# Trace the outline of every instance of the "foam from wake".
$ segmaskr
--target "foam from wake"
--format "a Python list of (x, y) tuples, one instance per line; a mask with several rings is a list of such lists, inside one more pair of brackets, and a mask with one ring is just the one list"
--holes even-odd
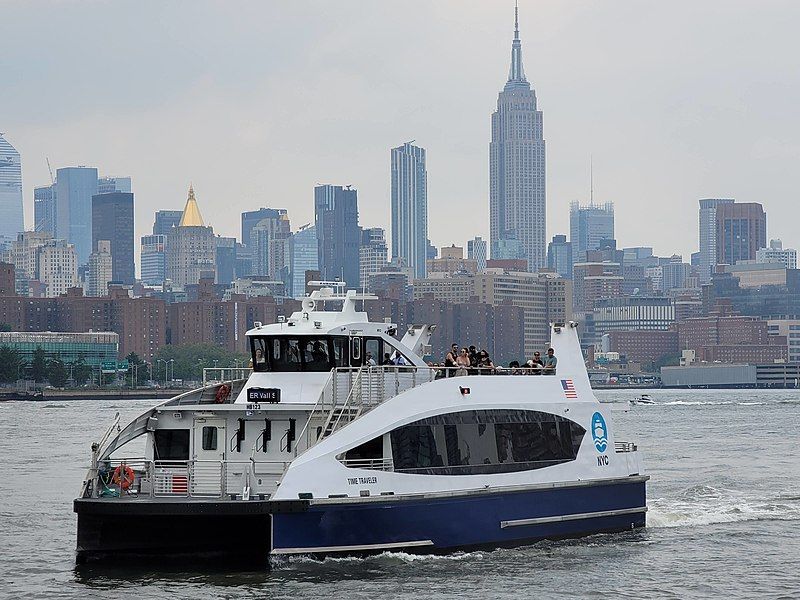
[(694, 486), (685, 490), (676, 498), (661, 498), (651, 499), (648, 503), (647, 525), (654, 528), (695, 526), (746, 521), (771, 520), (800, 520), (800, 498), (788, 495), (775, 497), (755, 498), (732, 490), (705, 486)]
[(335, 566), (350, 563), (361, 563), (365, 561), (372, 561), (399, 564), (412, 564), (418, 562), (457, 561), (483, 559), (484, 552), (457, 552), (450, 554), (416, 554), (399, 551), (394, 553), (388, 551), (369, 556), (329, 556), (322, 558), (317, 558), (307, 555), (299, 555), (271, 558), (271, 568), (286, 568), (306, 564), (311, 564)]

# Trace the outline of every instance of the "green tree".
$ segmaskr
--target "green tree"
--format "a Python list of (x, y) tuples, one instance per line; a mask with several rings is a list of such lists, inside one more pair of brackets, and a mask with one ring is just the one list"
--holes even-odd
[(43, 382), (48, 376), (48, 370), (47, 357), (45, 351), (39, 346), (37, 346), (33, 353), (31, 365), (31, 372), (30, 374), (32, 379), (37, 382)]
[(21, 354), (17, 349), (5, 345), (0, 348), (0, 383), (10, 383), (14, 382), (22, 376), (21, 370), (25, 364)]
[(64, 387), (68, 378), (68, 372), (63, 362), (59, 359), (50, 360), (48, 367), (48, 382), (54, 387)]
[(132, 378), (135, 374), (137, 385), (141, 385), (147, 381), (149, 377), (149, 365), (135, 353), (132, 352), (124, 358), (129, 364), (128, 376)]
[(72, 376), (77, 385), (85, 385), (91, 376), (92, 374), (92, 369), (91, 365), (87, 364), (83, 357), (80, 357), (72, 363)]

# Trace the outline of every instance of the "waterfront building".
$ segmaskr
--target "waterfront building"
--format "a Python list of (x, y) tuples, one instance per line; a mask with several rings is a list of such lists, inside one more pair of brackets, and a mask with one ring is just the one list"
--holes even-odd
[(411, 267), (415, 278), (425, 277), (428, 240), (427, 229), (427, 186), (426, 153), (424, 149), (407, 142), (391, 150), (391, 227), (392, 259), (402, 259), (404, 264)]
[(572, 268), (573, 264), (572, 245), (567, 239), (566, 235), (561, 234), (553, 236), (552, 240), (548, 246), (547, 257), (547, 265), (548, 269), (567, 279), (572, 279)]
[(628, 360), (645, 365), (651, 365), (666, 356), (677, 354), (679, 350), (678, 343), (678, 335), (676, 331), (668, 330), (611, 330), (601, 336), (601, 352), (616, 352), (625, 355)]
[(78, 259), (77, 252), (72, 244), (68, 244), (65, 240), (51, 240), (38, 249), (37, 274), (37, 280), (46, 286), (45, 296), (49, 298), (56, 297), (66, 293), (70, 289), (79, 286), (78, 271)]
[(705, 317), (695, 318), (675, 323), (674, 328), (678, 334), (679, 350), (693, 350), (697, 361), (704, 362), (722, 362), (767, 363), (788, 360), (788, 346), (786, 336), (770, 334), (767, 321), (758, 317), (738, 315), (714, 315)]
[(800, 314), (799, 318), (789, 319), (769, 319), (767, 322), (768, 334), (772, 336), (782, 336), (786, 338), (787, 344), (788, 361), (791, 363), (800, 363)]
[(165, 250), (165, 278), (171, 280), (176, 287), (183, 288), (187, 285), (197, 284), (203, 274), (215, 273), (216, 244), (212, 227), (205, 225), (198, 207), (193, 188), (190, 185), (188, 198), (180, 221), (177, 227), (173, 228), (166, 237)]
[[(515, 8), (515, 27), (511, 55), (511, 63), (508, 80), (498, 97), (497, 108), (491, 118), (490, 167), (490, 241), (492, 258), (526, 258), (529, 271), (537, 271), (546, 265), (546, 188), (545, 147), (542, 112), (538, 110), (536, 93), (526, 78), (523, 67), (517, 13)], [(511, 255), (507, 242), (514, 240), (519, 245), (515, 248), (521, 256)]]
[(699, 272), (701, 283), (708, 283), (717, 263), (717, 224), (716, 213), (717, 207), (734, 204), (734, 199), (716, 198), (718, 199), (702, 199), (698, 202), (700, 206), (699, 213)]
[(85, 265), (92, 250), (92, 197), (97, 194), (98, 178), (97, 168), (78, 167), (58, 168), (56, 179), (55, 210), (55, 226), (53, 234), (55, 238), (64, 240), (73, 245), (77, 254), (79, 265)]
[(110, 250), (113, 263), (113, 281), (127, 285), (132, 285), (135, 280), (134, 247), (134, 197), (132, 193), (114, 191), (92, 196), (92, 221), (91, 226), (93, 246), (96, 250), (99, 241), (104, 240), (110, 241), (111, 245)]
[(359, 250), (359, 289), (366, 289), (369, 284), (369, 275), (382, 271), (388, 265), (388, 249), (384, 229), (376, 227), (374, 228), (363, 228), (362, 233), (361, 244)]
[(357, 190), (346, 187), (325, 184), (314, 187), (315, 215), (315, 225), (318, 244), (318, 267), (324, 280), (331, 281), (338, 280), (346, 282), (348, 287), (355, 288), (359, 282), (359, 250), (361, 235), (358, 218)]
[(178, 227), (184, 212), (180, 210), (159, 210), (161, 211), (156, 211), (152, 233), (155, 235), (166, 235), (170, 233), (174, 227)]
[(319, 270), (318, 261), (318, 251), (316, 227), (312, 225), (305, 225), (289, 237), (289, 278), (290, 284), (287, 288), (287, 294), (295, 298), (306, 296), (306, 272)]
[(112, 332), (82, 332), (78, 333), (66, 332), (14, 332), (0, 332), (0, 346), (7, 346), (19, 352), (23, 361), (28, 364), (32, 362), (35, 352), (39, 348), (44, 351), (49, 359), (58, 359), (68, 365), (82, 359), (88, 365), (99, 368), (103, 362), (116, 362), (119, 355), (119, 334)]
[(476, 261), (478, 272), (487, 268), (487, 260), (488, 256), (487, 249), (487, 242), (479, 236), (472, 239), (467, 242), (467, 258)]
[(160, 285), (164, 282), (165, 274), (165, 247), (166, 235), (147, 235), (141, 237), (141, 249), (140, 258), (141, 278), (142, 282), (148, 285)]
[(20, 153), (0, 134), (0, 246), (8, 245), (17, 238), (18, 233), (24, 231), (22, 176)]
[(766, 228), (766, 216), (760, 203), (732, 203), (719, 205), (716, 209), (716, 264), (735, 265), (738, 261), (747, 260), (755, 260), (757, 251), (767, 245)]
[(779, 263), (788, 269), (797, 269), (797, 251), (794, 249), (784, 249), (780, 239), (770, 240), (769, 247), (762, 248), (757, 250), (755, 260), (758, 263)]
[(664, 331), (669, 330), (675, 320), (675, 311), (673, 302), (671, 298), (658, 296), (638, 296), (634, 297), (611, 298), (598, 300), (597, 304), (593, 311), (593, 319), (595, 336), (599, 338), (605, 334), (614, 331), (642, 331), (653, 330)]
[(38, 187), (34, 188), (34, 230), (37, 232), (47, 232), (52, 236), (55, 229), (55, 206), (56, 184)]
[(98, 240), (96, 249), (89, 257), (85, 286), (87, 296), (98, 297), (106, 296), (108, 293), (108, 285), (113, 279), (113, 268), (112, 245), (110, 241), (106, 240)]
[(570, 241), (572, 253), (573, 263), (583, 262), (587, 261), (587, 252), (601, 249), (605, 241), (614, 240), (614, 210), (613, 203), (595, 204), (591, 202), (587, 206), (573, 201), (570, 205)]

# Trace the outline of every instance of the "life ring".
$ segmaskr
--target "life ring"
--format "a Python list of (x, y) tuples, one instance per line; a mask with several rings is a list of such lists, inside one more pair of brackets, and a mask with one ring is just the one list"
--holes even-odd
[(215, 403), (224, 403), (228, 400), (231, 391), (230, 387), (223, 383), (218, 389), (215, 396)]
[(133, 483), (135, 478), (135, 474), (132, 468), (126, 464), (121, 464), (113, 471), (112, 482), (115, 484), (119, 485), (122, 490), (127, 490)]

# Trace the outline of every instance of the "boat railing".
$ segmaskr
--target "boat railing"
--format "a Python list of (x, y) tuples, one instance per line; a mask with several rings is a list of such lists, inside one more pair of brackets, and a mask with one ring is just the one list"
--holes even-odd
[(348, 468), (377, 470), (384, 471), (394, 471), (394, 465), (393, 460), (390, 456), (389, 458), (363, 459), (339, 459), (341, 463)]
[(252, 369), (248, 367), (207, 367), (203, 369), (203, 387), (211, 385), (220, 384), (225, 382), (246, 379), (251, 375)]
[[(166, 402), (165, 405), (172, 406), (203, 404), (228, 404), (233, 403), (240, 392), (247, 382), (247, 376), (249, 376), (249, 370), (247, 370), (247, 374), (244, 378), (236, 379), (228, 379), (216, 381), (210, 381), (201, 388), (189, 391), (179, 395)], [(227, 386), (227, 393), (221, 390), (222, 386)]]
[[(83, 497), (117, 497), (125, 499), (150, 498), (170, 498), (247, 499), (254, 496), (267, 497), (274, 493), (289, 462), (280, 461), (230, 460), (155, 460), (138, 457), (103, 460), (93, 485), (87, 486), (88, 491)], [(119, 479), (123, 479), (126, 467), (134, 472), (134, 479), (126, 489), (121, 488)], [(121, 478), (116, 478), (113, 473), (121, 466)]]

